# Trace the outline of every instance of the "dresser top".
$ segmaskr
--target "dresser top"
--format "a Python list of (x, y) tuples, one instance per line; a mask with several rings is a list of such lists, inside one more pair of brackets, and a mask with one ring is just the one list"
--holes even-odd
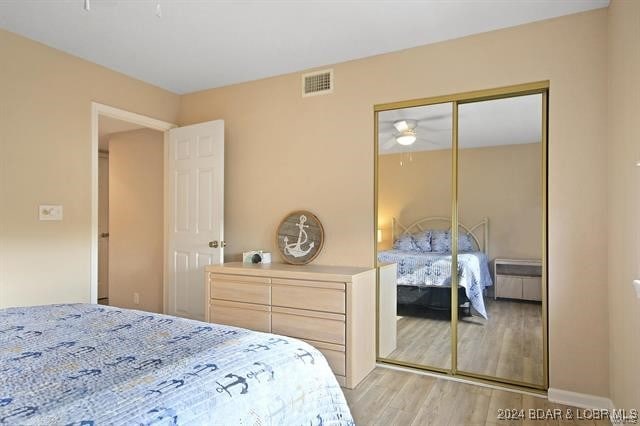
[(217, 265), (209, 265), (204, 269), (208, 272), (236, 275), (263, 276), (278, 278), (290, 278), (329, 281), (351, 282), (355, 276), (366, 273), (373, 270), (372, 268), (340, 266), (308, 265), (294, 265), (281, 263), (261, 264), (247, 264), (240, 262), (231, 262)]

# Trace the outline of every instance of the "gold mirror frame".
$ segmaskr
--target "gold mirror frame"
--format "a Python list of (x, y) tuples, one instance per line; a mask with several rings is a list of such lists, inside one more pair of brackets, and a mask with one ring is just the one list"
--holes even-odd
[[(537, 392), (546, 392), (549, 386), (548, 351), (548, 234), (547, 227), (548, 205), (548, 113), (549, 81), (541, 81), (531, 83), (455, 94), (374, 105), (374, 220), (373, 234), (374, 248), (374, 264), (377, 270), (376, 307), (376, 358), (378, 362), (450, 375), (486, 383), (496, 383), (509, 387)], [(451, 309), (451, 369), (446, 369), (427, 366), (379, 357), (379, 304), (380, 300), (379, 269), (377, 251), (379, 168), (378, 113), (384, 111), (451, 102), (453, 106), (452, 149), (451, 240), (452, 266), (457, 264), (459, 222), (458, 217), (458, 108), (460, 104), (521, 96), (541, 93), (542, 97), (542, 138), (541, 145), (542, 157), (541, 174), (543, 194), (542, 199), (542, 307), (543, 357), (543, 384), (527, 383), (504, 378), (457, 370), (458, 330), (458, 313), (456, 309)], [(456, 274), (452, 274), (451, 291), (451, 306), (457, 306), (457, 291), (458, 278)]]

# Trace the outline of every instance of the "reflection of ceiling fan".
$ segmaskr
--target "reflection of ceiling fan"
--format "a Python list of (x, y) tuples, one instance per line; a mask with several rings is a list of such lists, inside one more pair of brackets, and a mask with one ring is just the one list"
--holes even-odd
[(415, 120), (398, 120), (393, 123), (393, 125), (398, 132), (398, 133), (395, 137), (396, 142), (403, 146), (411, 145), (415, 142), (417, 138), (415, 128), (417, 124)]
[(421, 145), (428, 145), (443, 146), (441, 143), (425, 138), (424, 134), (432, 134), (435, 132), (450, 131), (450, 125), (448, 122), (444, 127), (428, 126), (423, 123), (430, 121), (438, 121), (444, 119), (450, 120), (451, 114), (442, 114), (444, 115), (431, 116), (421, 119), (399, 119), (392, 121), (381, 121), (379, 124), (380, 140), (383, 141), (381, 146), (383, 150), (388, 150), (397, 144), (404, 146), (410, 146), (417, 142)]

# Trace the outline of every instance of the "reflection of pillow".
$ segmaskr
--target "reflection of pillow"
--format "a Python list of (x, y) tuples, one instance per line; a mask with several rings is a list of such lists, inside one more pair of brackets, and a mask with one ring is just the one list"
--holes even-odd
[(431, 230), (431, 249), (433, 252), (444, 253), (449, 252), (451, 244), (450, 243), (450, 235), (449, 231), (437, 230)]
[(461, 252), (473, 252), (475, 248), (475, 242), (472, 236), (467, 233), (461, 233), (458, 237), (458, 251)]
[(417, 251), (418, 249), (415, 242), (413, 237), (410, 235), (401, 235), (394, 243), (393, 248), (398, 250), (407, 251)]
[(429, 252), (432, 250), (431, 243), (431, 231), (423, 231), (414, 235), (415, 243), (419, 251), (424, 252)]

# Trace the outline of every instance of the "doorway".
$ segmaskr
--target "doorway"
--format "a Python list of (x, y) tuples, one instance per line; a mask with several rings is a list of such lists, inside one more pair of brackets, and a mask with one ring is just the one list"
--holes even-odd
[[(162, 246), (162, 259), (149, 269), (162, 276), (162, 302), (160, 311), (167, 314), (201, 320), (205, 319), (204, 280), (204, 266), (221, 263), (224, 257), (223, 231), (224, 227), (224, 120), (217, 120), (178, 127), (173, 124), (98, 103), (92, 102), (92, 170), (91, 261), (89, 299), (92, 303), (98, 303), (100, 267), (100, 240), (107, 237), (109, 249), (113, 254), (114, 237), (113, 218), (107, 220), (113, 225), (106, 231), (100, 225), (100, 165), (100, 120), (106, 118), (127, 123), (139, 127), (134, 132), (153, 131), (162, 133), (162, 173), (150, 182), (162, 185), (163, 205), (147, 213), (147, 218), (153, 216), (154, 221), (162, 221), (162, 230), (146, 234)], [(143, 302), (143, 295), (129, 288), (123, 303), (139, 309)], [(119, 184), (126, 189), (137, 185), (137, 181), (149, 180), (145, 173), (138, 170), (137, 176), (129, 177)], [(144, 248), (128, 254), (127, 261), (138, 267), (140, 257), (145, 255)], [(134, 222), (133, 232), (137, 233), (147, 219), (143, 217)], [(126, 232), (123, 246), (129, 250), (129, 241), (139, 241)], [(113, 304), (113, 293), (104, 295), (104, 285), (101, 295), (104, 301)], [(139, 169), (145, 168), (144, 154), (138, 161)], [(113, 286), (114, 276), (102, 276)], [(109, 265), (110, 259), (103, 260)], [(110, 192), (114, 189), (110, 183)], [(142, 243), (148, 242), (142, 237)], [(131, 274), (125, 275), (128, 280)]]
[(164, 133), (138, 124), (106, 116), (100, 116), (98, 121), (99, 145), (98, 260), (98, 303), (159, 313), (163, 311), (164, 225), (163, 211), (164, 207)]

